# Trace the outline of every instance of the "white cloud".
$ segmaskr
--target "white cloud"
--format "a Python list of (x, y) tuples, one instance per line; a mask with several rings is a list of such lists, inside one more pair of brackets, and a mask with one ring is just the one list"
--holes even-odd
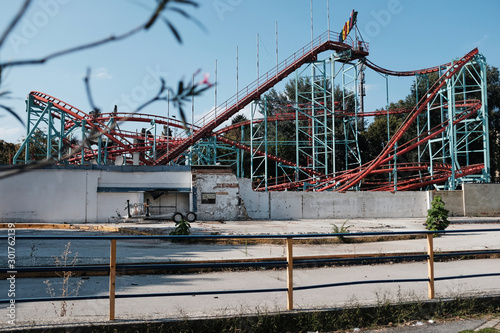
[(101, 68), (96, 69), (93, 74), (93, 77), (100, 79), (103, 79), (108, 80), (112, 78), (112, 76), (105, 67), (101, 67)]
[(7, 126), (3, 126), (5, 127), (0, 127), (0, 140), (3, 140), (7, 142), (13, 143), (17, 143), (21, 137), (21, 136), (25, 134), (25, 128), (21, 126), (12, 126), (14, 127)]
[(372, 91), (377, 91), (379, 89), (379, 85), (377, 84), (365, 84), (365, 92)]
[(475, 44), (477, 46), (479, 46), (488, 39), (489, 36), (486, 34), (482, 36), (480, 40), (476, 41)]

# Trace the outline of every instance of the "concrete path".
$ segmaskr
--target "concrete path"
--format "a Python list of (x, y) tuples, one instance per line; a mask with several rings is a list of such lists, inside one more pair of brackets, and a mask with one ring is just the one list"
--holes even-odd
[[(363, 331), (365, 333), (429, 333), (455, 333), (460, 332), (466, 330), (473, 330), (479, 327), (488, 321), (483, 319), (479, 319), (477, 320), (461, 320), (442, 322), (416, 321), (404, 326), (398, 327), (375, 330), (371, 330)], [(493, 327), (492, 325), (487, 327)]]
[[(195, 318), (281, 311), (286, 311), (286, 292), (230, 295), (184, 296), (166, 298), (131, 298), (117, 299), (117, 321), (156, 319)], [(123, 294), (236, 290), (286, 287), (286, 270), (259, 269), (245, 272), (232, 271), (197, 274), (118, 276), (116, 294)], [(144, 262), (282, 257), (286, 254), (284, 245), (230, 245), (184, 244), (153, 240), (130, 240), (118, 242), (118, 263)], [(427, 283), (373, 284), (295, 291), (294, 304), (296, 310), (372, 304), (388, 301), (427, 299)], [(340, 282), (389, 279), (427, 278), (427, 266), (424, 262), (344, 267), (328, 267), (294, 270), (294, 287)], [(107, 322), (108, 300), (90, 300), (70, 302), (18, 303), (16, 309), (17, 328), (59, 323)], [(332, 223), (340, 225), (345, 221), (319, 220), (296, 221), (262, 221), (215, 223), (192, 223), (194, 233), (246, 234), (323, 233), (331, 231)], [(426, 239), (355, 244), (294, 245), (294, 256), (307, 256), (333, 254), (391, 253), (425, 251)], [(68, 241), (61, 239), (53, 241), (19, 241), (16, 245), (16, 265), (23, 266), (52, 264), (55, 256), (60, 255)], [(500, 278), (492, 277), (436, 282), (436, 297), (441, 298), (479, 294), (500, 295)], [(500, 249), (500, 233), (465, 233), (446, 235), (435, 240), (435, 249), (444, 251), (478, 249)], [(500, 259), (480, 259), (435, 263), (435, 277), (498, 272), (500, 267)], [(348, 220), (352, 231), (424, 230), (423, 219), (385, 219), (381, 220)], [(18, 278), (16, 282), (16, 298), (50, 296), (47, 292), (52, 287), (54, 295), (60, 295), (62, 278)], [(109, 243), (96, 240), (71, 242), (72, 256), (78, 252), (78, 264), (107, 263), (109, 259)], [(83, 295), (107, 295), (109, 282), (107, 277), (93, 276), (86, 278), (71, 278), (68, 290)], [(498, 219), (480, 220), (462, 219), (450, 226), (450, 230), (500, 228)], [(129, 228), (161, 232), (171, 230), (173, 223), (155, 223), (125, 224)], [(84, 232), (63, 230), (56, 231), (18, 230), (18, 234), (72, 234)], [(9, 286), (7, 280), (1, 280), (0, 290), (8, 290)], [(0, 325), (3, 330), (10, 327), (5, 319)], [(4, 268), (7, 262), (4, 256), (0, 261)], [(85, 231), (86, 235), (99, 233)], [(0, 236), (6, 239), (3, 229)]]
[[(286, 292), (281, 292), (232, 295), (182, 296), (168, 298), (146, 298), (116, 299), (117, 320), (196, 318), (282, 311), (286, 311)], [(286, 288), (286, 270), (263, 270), (246, 272), (215, 272), (200, 274), (122, 276), (117, 278), (116, 287), (117, 294), (128, 294), (234, 290), (270, 288)], [(294, 292), (294, 307), (298, 310), (364, 305), (398, 301), (425, 300), (427, 296), (427, 283), (405, 283), (387, 284), (349, 286), (298, 291)], [(298, 269), (294, 271), (294, 286), (316, 285), (325, 283), (387, 279), (425, 278), (427, 274), (426, 263), (406, 263), (405, 264), (307, 269)], [(27, 325), (57, 322), (106, 322), (108, 312), (108, 300), (103, 300), (66, 302), (67, 312), (63, 312), (63, 302), (19, 303), (16, 307), (18, 323), (18, 327)], [(480, 294), (492, 295), (500, 293), (500, 278), (484, 278), (444, 281), (436, 283), (436, 298), (442, 298)], [(436, 264), (436, 276), (470, 273), (490, 273), (493, 267), (500, 267), (500, 259), (457, 261)], [(16, 280), (16, 297), (21, 298), (46, 296), (50, 285), (59, 296), (62, 279), (48, 278), (42, 279), (29, 278)], [(74, 291), (78, 288), (78, 295), (107, 295), (109, 281), (107, 277), (90, 277), (85, 279), (73, 278), (69, 281), (69, 291)], [(4, 279), (0, 285), (0, 289), (5, 290), (8, 286)], [(0, 325), (6, 328), (5, 322)]]

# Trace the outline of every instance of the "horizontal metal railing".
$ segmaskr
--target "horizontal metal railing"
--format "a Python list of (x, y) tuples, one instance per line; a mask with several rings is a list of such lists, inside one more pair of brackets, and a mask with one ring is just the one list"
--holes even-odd
[[(484, 233), (495, 232), (500, 232), (500, 229), (471, 229), (469, 230), (424, 231), (374, 232), (350, 233), (306, 234), (266, 235), (200, 235), (178, 236), (135, 236), (131, 235), (121, 236), (105, 235), (101, 236), (23, 235), (14, 235), (14, 240), (94, 240), (111, 241), (109, 266), (95, 265), (27, 267), (5, 267), (0, 269), (0, 273), (7, 274), (56, 272), (105, 272), (109, 273), (110, 291), (108, 295), (25, 298), (16, 298), (14, 302), (70, 301), (94, 299), (110, 299), (110, 320), (115, 320), (115, 298), (171, 297), (182, 296), (237, 294), (279, 292), (287, 292), (287, 309), (293, 310), (293, 291), (366, 284), (428, 282), (429, 299), (434, 298), (434, 281), (483, 277), (500, 276), (500, 271), (489, 273), (438, 277), (434, 278), (434, 258), (500, 254), (500, 250), (474, 251), (435, 254), (433, 244), (434, 234)], [(190, 240), (211, 240), (238, 239), (242, 240), (255, 239), (285, 240), (287, 249), (286, 260), (247, 262), (222, 262), (150, 264), (116, 264), (116, 241), (133, 240), (137, 239)], [(254, 267), (287, 268), (287, 286), (282, 288), (234, 290), (220, 290), (138, 294), (116, 294), (114, 289), (117, 271), (121, 273), (154, 270), (214, 269), (219, 268), (251, 268)], [(350, 258), (339, 258), (301, 257), (294, 260), (293, 253), (293, 239), (310, 239), (340, 237), (397, 236), (402, 235), (425, 235), (427, 239), (427, 254), (403, 255), (392, 255), (386, 256), (386, 253), (380, 253), (376, 256), (369, 256)], [(379, 280), (353, 281), (293, 287), (293, 267), (303, 267), (330, 264), (365, 262), (380, 262), (388, 260), (393, 261), (426, 260), (428, 264), (428, 278), (393, 279)], [(0, 303), (10, 303), (11, 299), (0, 299)]]

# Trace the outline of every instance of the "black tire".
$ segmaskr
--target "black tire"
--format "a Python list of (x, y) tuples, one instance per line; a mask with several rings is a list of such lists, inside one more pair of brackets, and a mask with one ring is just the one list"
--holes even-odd
[(177, 223), (178, 222), (179, 222), (184, 219), (184, 218), (183, 214), (179, 212), (175, 212), (173, 215), (172, 220)]
[(186, 220), (189, 222), (195, 222), (197, 218), (197, 217), (196, 213), (192, 212), (188, 212), (186, 215)]

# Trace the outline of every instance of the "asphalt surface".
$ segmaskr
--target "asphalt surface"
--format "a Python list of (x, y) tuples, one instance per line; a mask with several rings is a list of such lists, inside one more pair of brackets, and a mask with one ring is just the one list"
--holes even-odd
[[(117, 321), (187, 318), (203, 318), (217, 316), (286, 311), (286, 292), (199, 295), (164, 298), (117, 298)], [(184, 274), (117, 276), (116, 294), (137, 294), (258, 289), (265, 288), (286, 288), (286, 270), (257, 269), (250, 271), (226, 271)], [(117, 242), (117, 263), (123, 263), (252, 259), (286, 256), (285, 244), (197, 244), (174, 243), (156, 240), (129, 240)], [(427, 296), (427, 282), (370, 284), (294, 291), (294, 307), (298, 310), (374, 304), (387, 301), (425, 300)], [(353, 281), (365, 281), (387, 279), (427, 278), (427, 265), (423, 262), (407, 262), (407, 263), (342, 267), (325, 267), (294, 270), (294, 287)], [(63, 303), (59, 302), (18, 303), (16, 309), (16, 328), (67, 323), (107, 322), (108, 300), (88, 300)], [(332, 231), (332, 224), (342, 225), (346, 220), (303, 220), (299, 221), (251, 221), (218, 223), (198, 222), (192, 224), (193, 234), (282, 234), (327, 233)], [(426, 239), (416, 239), (373, 243), (294, 245), (294, 256), (382, 253), (421, 252), (426, 250)], [(69, 241), (62, 239), (50, 240), (19, 240), (16, 244), (16, 263), (17, 267), (52, 265), (56, 257), (60, 256)], [(449, 280), (436, 282), (436, 298), (442, 298), (469, 295), (500, 295), (500, 280), (497, 276), (469, 279)], [(434, 244), (435, 251), (487, 250), (500, 249), (500, 232), (469, 233), (465, 232), (436, 238)], [(498, 272), (500, 258), (438, 262), (435, 266), (435, 277)], [(348, 229), (355, 232), (424, 230), (423, 219), (374, 219), (370, 220), (349, 220), (345, 225), (353, 225)], [(109, 241), (92, 240), (80, 241), (71, 241), (69, 261), (77, 256), (77, 264), (107, 264), (109, 259)], [(17, 278), (16, 283), (16, 298), (43, 297), (61, 294), (62, 278)], [(461, 321), (443, 324), (439, 323), (418, 322), (394, 330), (388, 329), (382, 332), (455, 332), (484, 325), (484, 321)], [(106, 276), (70, 277), (68, 291), (82, 295), (107, 295), (109, 280)], [(449, 229), (458, 230), (500, 228), (500, 219), (478, 219), (454, 219)], [(172, 222), (123, 223), (117, 226), (156, 234), (166, 234), (174, 227)], [(87, 235), (102, 235), (102, 232), (59, 230), (19, 230), (16, 234)], [(0, 291), (9, 290), (9, 281), (1, 280)], [(2, 268), (7, 265), (7, 256), (2, 256), (0, 261)], [(0, 325), (1, 330), (10, 326), (5, 319)], [(0, 237), (7, 239), (6, 232), (2, 229)]]
[(450, 321), (439, 323), (429, 323), (429, 321), (420, 321), (414, 322), (408, 325), (394, 328), (381, 329), (377, 330), (372, 330), (362, 331), (365, 333), (407, 333), (405, 332), (414, 333), (455, 333), (460, 332), (464, 330), (474, 330), (482, 325), (488, 321), (484, 320), (470, 320), (454, 321)]

